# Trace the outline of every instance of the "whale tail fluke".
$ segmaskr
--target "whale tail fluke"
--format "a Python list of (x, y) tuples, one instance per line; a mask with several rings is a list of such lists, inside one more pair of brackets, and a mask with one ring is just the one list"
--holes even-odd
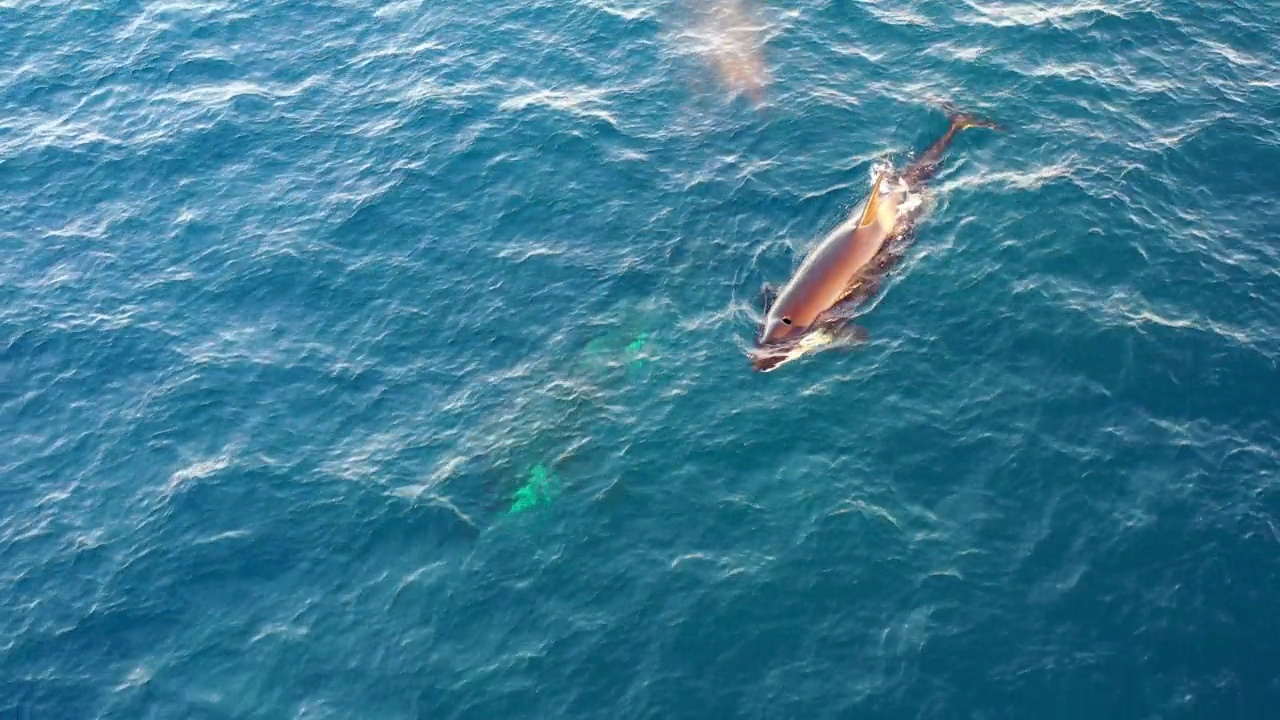
[(945, 102), (941, 106), (951, 120), (948, 130), (929, 147), (903, 174), (904, 179), (911, 185), (925, 182), (937, 172), (943, 154), (951, 143), (956, 134), (963, 130), (973, 128), (987, 128), (1000, 131), (1005, 128), (990, 120), (974, 114), (960, 111)]
[(973, 128), (985, 128), (1003, 132), (1007, 129), (992, 120), (973, 113), (965, 112), (948, 102), (941, 102), (940, 107), (947, 115), (955, 132)]
[(974, 128), (984, 128), (999, 131), (1005, 131), (1004, 127), (989, 119), (974, 114), (958, 112), (950, 112), (949, 116), (952, 126), (958, 131)]

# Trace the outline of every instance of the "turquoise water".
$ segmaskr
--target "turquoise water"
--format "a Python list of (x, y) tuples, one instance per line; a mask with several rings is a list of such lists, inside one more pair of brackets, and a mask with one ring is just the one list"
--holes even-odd
[[(759, 107), (690, 4), (636, 0), (181, 3), (84, 1), (0, 3), (0, 178), (6, 203), (0, 231), (0, 718), (1272, 718), (1280, 716), (1280, 475), (1280, 204), (1280, 14), (1263, 0), (1083, 2), (772, 2), (757, 6)], [(783, 283), (806, 251), (864, 201), (876, 162), (906, 163), (947, 127), (943, 102), (996, 119), (1008, 132), (966, 131), (953, 144), (906, 259), (861, 316), (866, 345), (811, 355), (764, 376), (748, 369), (762, 282)], [(529, 480), (555, 485), (547, 501), (511, 510)]]

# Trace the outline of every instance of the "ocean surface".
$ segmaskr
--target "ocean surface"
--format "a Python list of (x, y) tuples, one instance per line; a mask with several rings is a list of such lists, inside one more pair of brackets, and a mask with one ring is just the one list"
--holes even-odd
[[(1269, 0), (715, 0), (313, 1), (3, 0), (0, 24), (0, 718), (716, 719), (721, 718), (1279, 718), (1280, 699), (1280, 10)], [(808, 250), (864, 202), (878, 163), (901, 167), (948, 128), (947, 106), (993, 119), (1006, 129), (961, 132), (929, 187), (906, 258), (857, 317), (867, 341), (809, 355), (766, 375), (749, 369), (763, 283), (783, 284)]]

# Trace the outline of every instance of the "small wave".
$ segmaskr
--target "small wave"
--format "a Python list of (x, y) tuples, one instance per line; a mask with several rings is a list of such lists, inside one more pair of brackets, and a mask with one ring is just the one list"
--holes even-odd
[(837, 42), (832, 45), (832, 51), (844, 57), (853, 57), (866, 62), (877, 65), (886, 61), (891, 55), (890, 50), (877, 50), (875, 45), (867, 44), (854, 44)]
[(622, 2), (618, 0), (578, 0), (580, 4), (592, 9), (617, 17), (628, 22), (651, 19), (657, 14), (652, 6), (646, 6), (633, 2)]
[(70, 149), (105, 145), (116, 146), (123, 144), (119, 138), (108, 134), (95, 122), (74, 120), (69, 116), (40, 119), (33, 115), (32, 122), (7, 127), (12, 133), (7, 140), (0, 142), (0, 157), (17, 155), (22, 152), (29, 152), (37, 149), (53, 147)]
[(500, 111), (518, 112), (534, 106), (540, 106), (569, 113), (580, 118), (601, 120), (617, 128), (618, 124), (617, 118), (610, 112), (603, 108), (608, 91), (602, 89), (583, 88), (574, 90), (555, 90), (545, 89), (523, 94), (503, 101), (499, 106)]
[(707, 569), (714, 569), (714, 579), (723, 580), (740, 575), (754, 575), (765, 569), (775, 561), (774, 556), (752, 553), (739, 553), (721, 554), (694, 551), (682, 554), (671, 561), (669, 567), (674, 571), (690, 569), (697, 573)]
[(228, 452), (212, 458), (196, 461), (178, 469), (171, 474), (165, 492), (169, 493), (191, 481), (205, 478), (215, 474), (231, 466), (233, 459), (232, 454)]
[(146, 686), (151, 680), (155, 672), (154, 668), (143, 665), (139, 665), (132, 668), (123, 680), (113, 688), (113, 691), (118, 693)]
[[(1090, 2), (1072, 2), (1062, 5), (1051, 5), (1040, 3), (985, 3), (974, 0), (963, 0), (963, 4), (975, 12), (960, 14), (957, 19), (967, 23), (987, 25), (995, 27), (1017, 27), (1050, 24), (1057, 26), (1065, 24), (1062, 21), (1079, 16), (1090, 15), (1109, 15), (1123, 17), (1116, 3)], [(1121, 10), (1127, 5), (1134, 5), (1134, 0), (1127, 3), (1119, 3)]]
[(1073, 157), (1041, 166), (1007, 170), (994, 170), (970, 174), (949, 183), (949, 187), (977, 188), (992, 185), (1002, 186), (1011, 190), (1024, 191), (1038, 190), (1045, 185), (1057, 180), (1074, 177), (1078, 166), (1077, 160)]
[(985, 45), (963, 45), (955, 41), (948, 40), (934, 43), (925, 50), (926, 54), (966, 63), (970, 63), (990, 53), (992, 48)]
[(353, 438), (337, 447), (332, 454), (338, 456), (320, 463), (322, 472), (348, 481), (372, 481), (380, 484), (384, 481), (381, 476), (382, 469), (401, 451), (413, 441), (411, 431), (388, 430)]
[(878, 20), (889, 25), (916, 27), (924, 29), (935, 29), (936, 25), (932, 19), (916, 9), (906, 4), (898, 2), (871, 2), (865, 5), (870, 14)]
[(1216, 54), (1225, 59), (1233, 65), (1254, 68), (1263, 68), (1271, 72), (1276, 69), (1274, 63), (1249, 54), (1224, 42), (1218, 42), (1211, 39), (1202, 37), (1198, 42)]
[[(194, 86), (175, 91), (158, 93), (154, 98), (157, 100), (216, 106), (224, 105), (240, 96), (255, 96), (270, 99), (274, 99), (282, 95), (256, 83), (241, 81), (231, 81), (224, 83), (214, 83)], [(285, 96), (292, 93), (286, 91)]]
[(278, 638), (297, 639), (305, 637), (310, 634), (310, 628), (304, 625), (281, 622), (267, 622), (249, 639), (249, 644), (253, 645), (268, 639)]
[(1149, 326), (1157, 326), (1175, 330), (1188, 330), (1210, 333), (1231, 341), (1239, 346), (1262, 350), (1266, 338), (1251, 332), (1246, 328), (1214, 320), (1200, 313), (1179, 313), (1169, 308), (1160, 308), (1132, 290), (1116, 290), (1101, 299), (1094, 289), (1074, 286), (1064, 281), (1059, 281), (1052, 284), (1041, 285), (1042, 289), (1058, 297), (1065, 307), (1085, 312), (1105, 325), (1118, 325), (1139, 329)]
[(377, 9), (373, 14), (375, 18), (383, 19), (403, 16), (412, 14), (421, 7), (423, 0), (396, 0), (392, 2), (388, 2)]
[(902, 523), (886, 508), (879, 505), (873, 504), (859, 498), (847, 500), (844, 504), (831, 511), (828, 515), (837, 515), (847, 513), (857, 513), (869, 518), (878, 518), (887, 522), (899, 530), (903, 529)]
[(423, 40), (415, 43), (403, 44), (398, 42), (364, 51), (360, 53), (349, 63), (348, 67), (354, 70), (364, 70), (378, 61), (390, 58), (413, 60), (419, 59), (424, 53), (439, 51), (446, 49), (444, 44), (435, 40)]

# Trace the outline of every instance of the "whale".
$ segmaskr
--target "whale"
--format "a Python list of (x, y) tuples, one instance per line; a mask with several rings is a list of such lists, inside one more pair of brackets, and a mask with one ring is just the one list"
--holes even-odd
[(881, 281), (902, 257), (904, 246), (913, 229), (916, 212), (900, 212), (905, 202), (939, 171), (943, 156), (958, 133), (969, 128), (1004, 129), (998, 124), (972, 114), (949, 111), (950, 127), (901, 172), (879, 171), (865, 202), (858, 211), (830, 232), (804, 259), (780, 291), (767, 282), (761, 290), (764, 318), (749, 356), (753, 370), (767, 373), (810, 353), (832, 345), (847, 345), (867, 340), (867, 330), (850, 322), (853, 311), (878, 291)]

